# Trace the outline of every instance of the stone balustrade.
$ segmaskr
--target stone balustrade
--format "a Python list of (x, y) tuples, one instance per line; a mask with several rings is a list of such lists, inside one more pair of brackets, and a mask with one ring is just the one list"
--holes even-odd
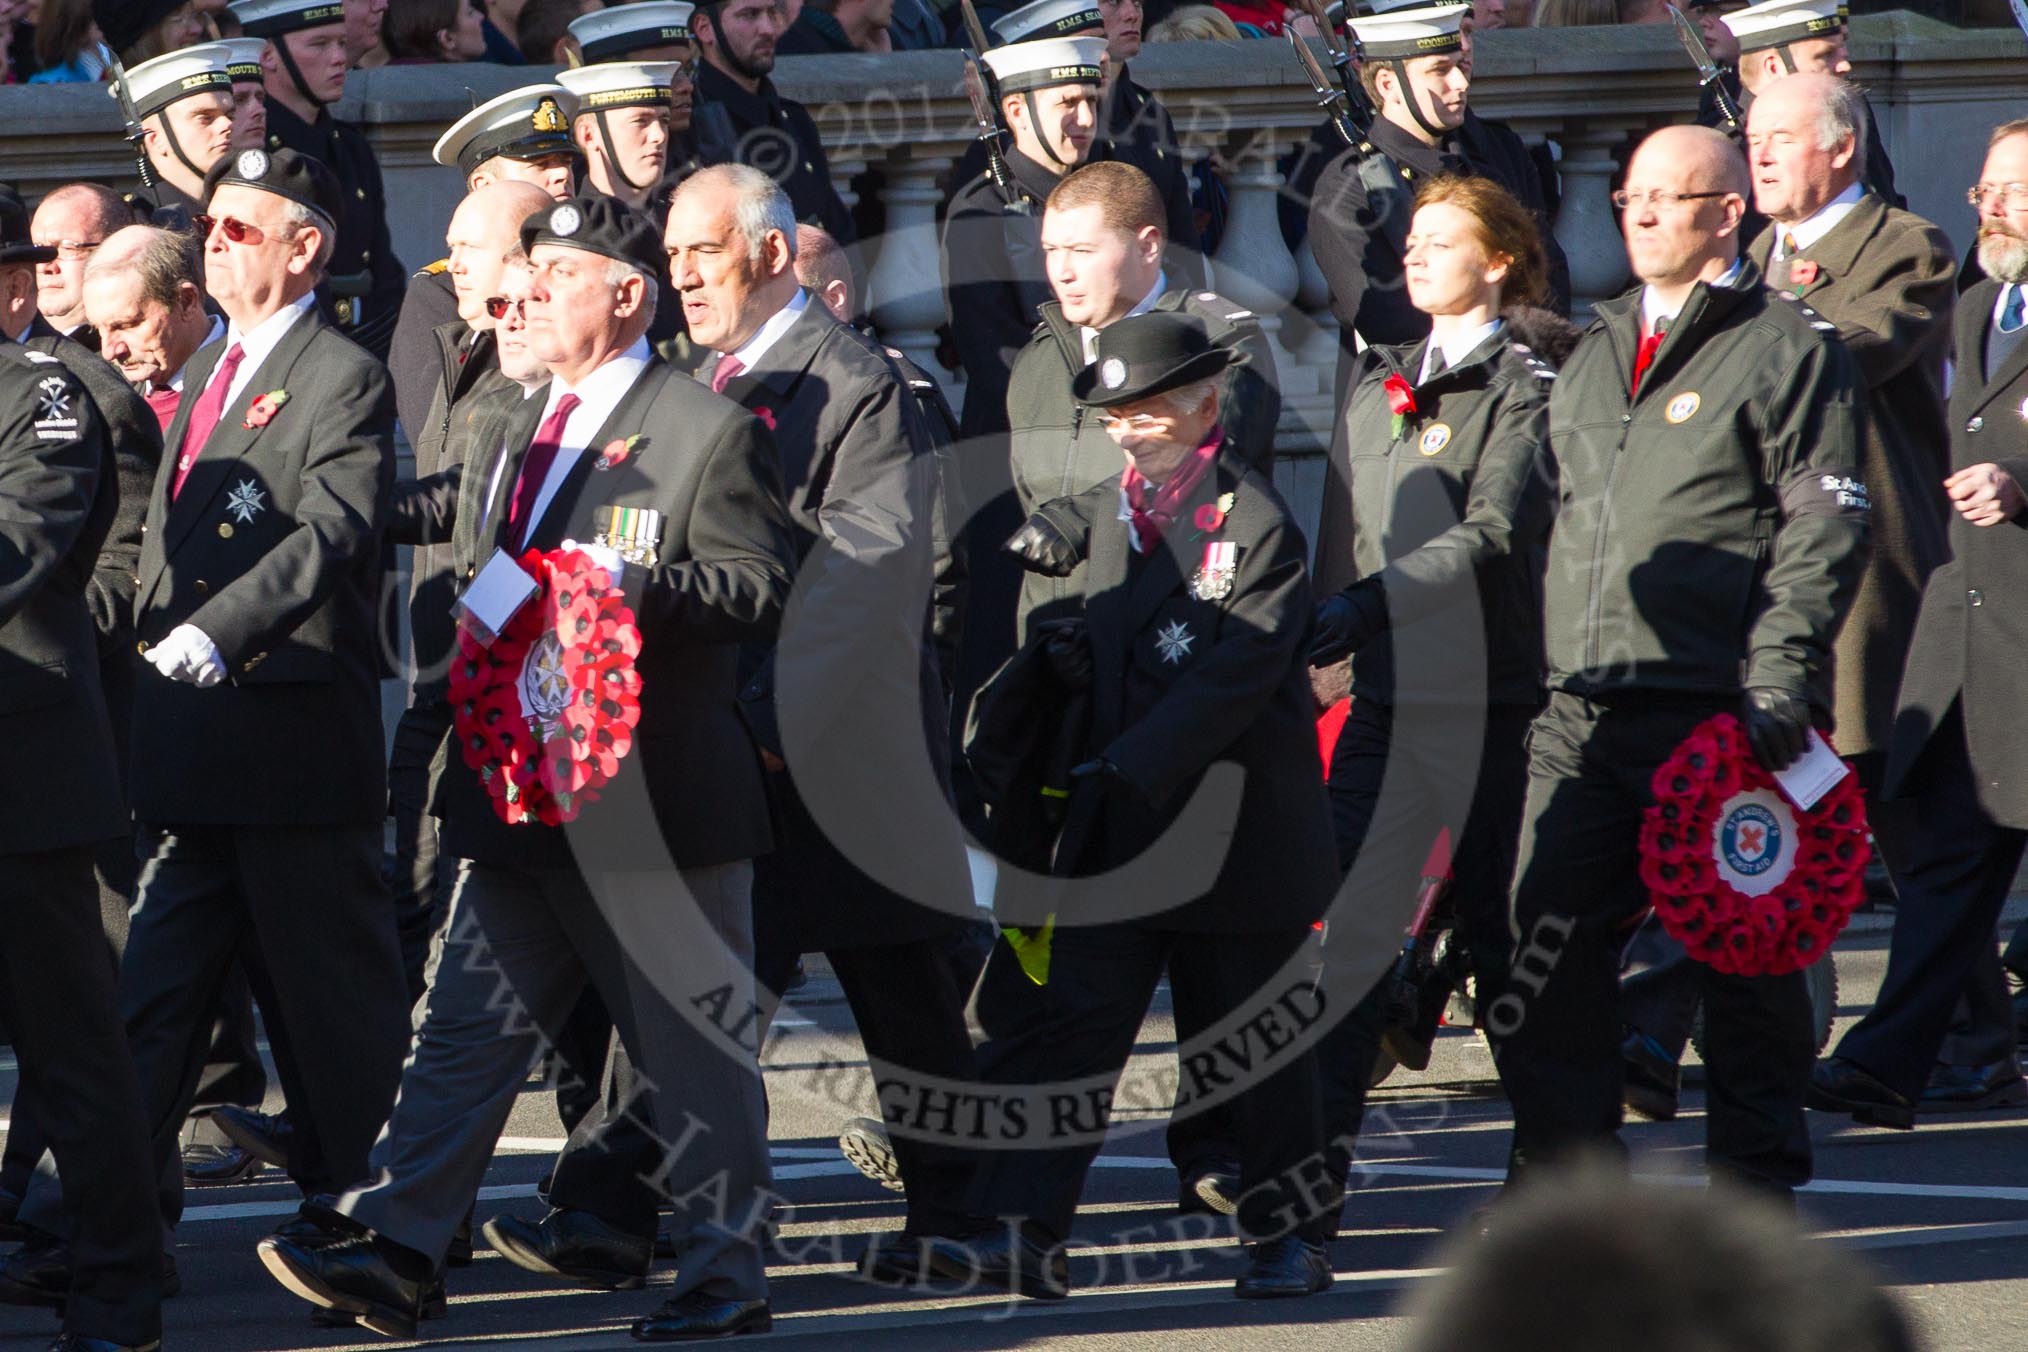
[[(1284, 187), (1276, 163), (1304, 142), (1319, 116), (1302, 72), (1282, 42), (1151, 45), (1133, 64), (1134, 77), (1163, 97), (1187, 146), (1220, 155), (1230, 197), (1226, 231), (1211, 260), (1214, 286), (1261, 313), (1275, 341), (1286, 400), (1280, 450), (1294, 461), (1313, 457), (1329, 431), (1336, 336), (1324, 282), (1306, 246), (1292, 257), (1276, 222)], [(1669, 26), (1502, 31), (1481, 37), (1471, 101), (1484, 116), (1506, 119), (1528, 140), (1554, 143), (1562, 182), (1555, 232), (1568, 255), (1580, 305), (1622, 289), (1628, 274), (1608, 190), (1630, 136), (1690, 116), (1698, 97), (1694, 75)], [(885, 232), (865, 245), (870, 304), (884, 337), (934, 371), (934, 329), (945, 320), (937, 226), (938, 181), (974, 134), (956, 52), (783, 59), (775, 72), (780, 88), (811, 106), (842, 189), (874, 170), (885, 215)], [(1858, 80), (1867, 87), (1909, 203), (1966, 247), (1975, 225), (1962, 193), (1976, 176), (1990, 127), (2028, 112), (2021, 81), (2023, 38), (2013, 29), (1960, 30), (1906, 12), (1855, 19), (1851, 46)], [(535, 70), (472, 65), (394, 68), (355, 73), (338, 113), (364, 123), (381, 153), (397, 253), (412, 267), (442, 255), (442, 230), (462, 190), (458, 175), (429, 161), (429, 149), (445, 125), (475, 102), (535, 77)], [(31, 197), (76, 177), (131, 181), (114, 105), (103, 86), (0, 87), (0, 114), (10, 128), (0, 174)], [(1313, 493), (1314, 466), (1289, 464), (1289, 486), (1299, 500)]]

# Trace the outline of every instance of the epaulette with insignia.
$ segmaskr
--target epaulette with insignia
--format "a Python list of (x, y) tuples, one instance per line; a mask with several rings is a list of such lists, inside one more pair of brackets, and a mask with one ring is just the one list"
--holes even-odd
[(449, 262), (447, 258), (430, 263), (419, 269), (414, 275), (418, 277), (441, 274), (447, 271)]
[(22, 353), (29, 361), (41, 364), (61, 364), (56, 357), (31, 349), (23, 348)]

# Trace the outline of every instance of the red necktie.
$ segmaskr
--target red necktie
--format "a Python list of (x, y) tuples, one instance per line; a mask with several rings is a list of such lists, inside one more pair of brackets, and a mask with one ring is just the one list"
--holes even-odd
[(538, 430), (523, 459), (509, 511), (508, 524), (509, 538), (515, 540), (517, 549), (526, 547), (526, 536), (533, 524), (533, 515), (542, 487), (559, 452), (562, 438), (568, 418), (582, 401), (574, 393), (565, 393)]
[(720, 360), (714, 369), (710, 385), (711, 390), (715, 393), (722, 394), (731, 380), (744, 370), (743, 364), (734, 356), (726, 353)]
[(241, 345), (235, 342), (227, 351), (194, 406), (186, 427), (169, 498), (174, 501), (223, 413), (227, 395), (244, 355)]
[(1643, 375), (1650, 366), (1670, 327), (1671, 320), (1665, 316), (1655, 322), (1652, 333), (1639, 339), (1632, 375), (1632, 392), (1637, 394)]
[(165, 387), (151, 392), (144, 398), (157, 418), (162, 432), (166, 435), (180, 404), (181, 391)]

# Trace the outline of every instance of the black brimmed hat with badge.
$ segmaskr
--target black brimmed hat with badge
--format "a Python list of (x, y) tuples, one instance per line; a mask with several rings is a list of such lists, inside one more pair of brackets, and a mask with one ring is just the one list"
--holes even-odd
[(1099, 331), (1095, 341), (1096, 359), (1073, 379), (1073, 395), (1084, 405), (1097, 408), (1117, 408), (1218, 376), (1235, 360), (1233, 351), (1214, 342), (1206, 326), (1194, 317), (1180, 313), (1151, 311), (1121, 319)]
[(527, 217), (519, 231), (524, 253), (546, 244), (579, 249), (629, 264), (651, 279), (659, 278), (666, 263), (662, 239), (646, 216), (619, 201), (601, 194), (585, 194), (542, 209)]
[(322, 161), (285, 148), (272, 151), (254, 148), (223, 156), (205, 176), (203, 199), (208, 206), (218, 187), (228, 185), (244, 186), (277, 195), (313, 211), (323, 218), (324, 228), (334, 231), (342, 209), (342, 192), (337, 179)]
[(437, 142), (431, 154), (436, 163), (457, 168), (468, 176), (488, 160), (499, 157), (532, 162), (556, 155), (577, 153), (570, 127), (578, 106), (577, 96), (561, 84), (537, 84), (510, 91), (480, 105), (456, 121)]
[(30, 231), (31, 215), (25, 203), (11, 187), (0, 184), (0, 266), (15, 264), (40, 264), (55, 260), (58, 252), (55, 247), (38, 246), (33, 243)]

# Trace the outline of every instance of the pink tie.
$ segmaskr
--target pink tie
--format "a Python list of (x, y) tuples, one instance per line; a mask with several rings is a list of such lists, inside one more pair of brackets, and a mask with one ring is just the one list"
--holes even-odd
[(582, 401), (574, 393), (565, 393), (538, 430), (523, 459), (508, 517), (509, 538), (515, 540), (517, 548), (525, 548), (527, 535), (533, 524), (533, 514), (543, 486), (560, 450), (560, 444), (568, 418)]
[(722, 356), (715, 368), (711, 380), (710, 388), (715, 393), (722, 394), (730, 382), (745, 369), (742, 364), (735, 356), (728, 354)]
[(172, 503), (179, 494), (191, 470), (222, 415), (228, 393), (244, 354), (241, 344), (234, 343), (227, 351), (196, 403), (186, 427), (170, 495)]

